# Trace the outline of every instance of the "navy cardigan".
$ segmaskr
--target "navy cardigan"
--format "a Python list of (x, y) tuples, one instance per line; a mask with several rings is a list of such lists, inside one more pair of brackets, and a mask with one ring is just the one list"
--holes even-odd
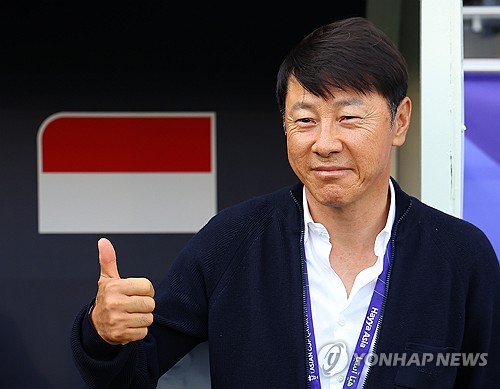
[[(308, 388), (304, 320), (304, 304), (302, 187), (300, 183), (222, 210), (207, 223), (189, 242), (169, 269), (163, 281), (156, 287), (154, 321), (145, 339), (122, 346), (112, 346), (103, 341), (92, 327), (86, 306), (77, 316), (71, 334), (71, 345), (75, 362), (86, 384), (93, 388), (155, 388), (159, 377), (197, 344), (208, 339), (212, 388)], [(388, 293), (384, 305), (375, 353), (415, 353), (419, 355), (447, 353), (486, 353), (487, 365), (475, 367), (446, 366), (429, 363), (424, 365), (371, 366), (363, 388), (498, 388), (497, 376), (500, 365), (500, 274), (498, 260), (489, 241), (480, 229), (467, 222), (434, 209), (409, 196), (393, 181), (396, 192), (396, 217), (392, 234), (393, 255)]]

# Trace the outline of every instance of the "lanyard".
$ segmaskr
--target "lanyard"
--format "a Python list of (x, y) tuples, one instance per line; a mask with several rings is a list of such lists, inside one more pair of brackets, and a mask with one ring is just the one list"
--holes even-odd
[[(365, 357), (368, 353), (376, 331), (380, 317), (381, 310), (386, 291), (386, 282), (388, 270), (391, 258), (391, 245), (389, 240), (383, 260), (383, 270), (377, 279), (373, 294), (369, 305), (367, 311), (349, 367), (343, 387), (344, 389), (349, 388), (354, 389), (358, 387), (360, 375), (363, 369)], [(317, 355), (312, 317), (308, 275), (307, 272), (307, 261), (305, 262), (306, 296), (306, 321), (305, 325), (306, 337), (306, 352), (308, 371), (308, 379), (311, 389), (320, 389), (321, 387)]]

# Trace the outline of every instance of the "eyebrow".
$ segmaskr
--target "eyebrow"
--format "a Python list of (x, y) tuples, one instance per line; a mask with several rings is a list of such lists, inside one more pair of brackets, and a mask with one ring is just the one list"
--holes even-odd
[(311, 108), (312, 106), (312, 104), (303, 102), (304, 101), (301, 101), (294, 103), (291, 107), (292, 110), (307, 109)]
[[(334, 107), (343, 107), (353, 105), (357, 106), (361, 106), (364, 105), (364, 101), (362, 99), (354, 97), (350, 97), (348, 98), (344, 98), (337, 100), (334, 101), (332, 105)], [(294, 110), (304, 109), (308, 109), (313, 107), (313, 104), (308, 103), (303, 101), (299, 101), (292, 105), (291, 109)]]
[(351, 105), (360, 106), (364, 105), (364, 101), (362, 99), (354, 97), (348, 97), (350, 98), (345, 98), (338, 100), (334, 101), (333, 104), (334, 107), (338, 107), (340, 106), (342, 107)]

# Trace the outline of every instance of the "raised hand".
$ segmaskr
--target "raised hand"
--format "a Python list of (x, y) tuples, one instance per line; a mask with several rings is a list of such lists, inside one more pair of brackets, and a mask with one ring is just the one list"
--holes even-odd
[(147, 278), (120, 278), (117, 265), (116, 254), (113, 246), (107, 238), (101, 238), (98, 242), (98, 246), (100, 269), (100, 275), (98, 283), (98, 290), (94, 307), (91, 313), (91, 320), (99, 335), (107, 342), (115, 345), (143, 339), (148, 334), (148, 328), (153, 322), (153, 311), (155, 307), (153, 284)]

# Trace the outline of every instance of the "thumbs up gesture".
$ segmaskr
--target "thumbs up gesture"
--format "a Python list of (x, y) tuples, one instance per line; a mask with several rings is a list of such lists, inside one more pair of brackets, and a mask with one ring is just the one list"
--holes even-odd
[(147, 278), (120, 278), (118, 270), (115, 251), (110, 241), (102, 237), (98, 242), (100, 270), (100, 276), (98, 282), (98, 290), (94, 307), (91, 313), (91, 320), (99, 335), (107, 342), (115, 345), (143, 339), (147, 334), (148, 328), (153, 322), (153, 311), (155, 307), (153, 284)]

